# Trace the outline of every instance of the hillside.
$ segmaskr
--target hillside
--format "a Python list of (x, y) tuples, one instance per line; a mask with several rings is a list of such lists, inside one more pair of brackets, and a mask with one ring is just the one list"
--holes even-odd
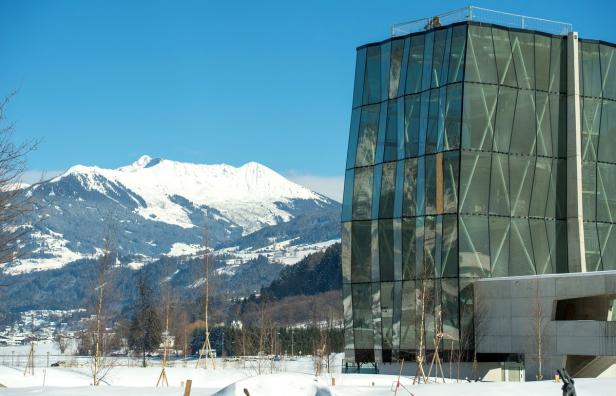
[(104, 237), (109, 236), (114, 240), (120, 257), (136, 256), (139, 264), (151, 262), (163, 255), (170, 256), (190, 255), (202, 250), (204, 226), (207, 226), (209, 246), (217, 249), (238, 246), (240, 250), (261, 248), (275, 241), (286, 241), (286, 246), (324, 242), (339, 238), (339, 203), (290, 181), (263, 165), (253, 162), (237, 167), (223, 164), (213, 165), (185, 163), (143, 156), (132, 164), (115, 169), (78, 165), (50, 180), (24, 188), (23, 192), (33, 205), (34, 211), (16, 227), (31, 231), (28, 237), (21, 240), (21, 248), (27, 255), (5, 265), (3, 271), (14, 274), (59, 268), (72, 262), (96, 258), (100, 253)]
[(268, 286), (261, 289), (261, 297), (266, 299), (279, 300), (289, 296), (314, 295), (334, 290), (340, 290), (342, 286), (341, 257), (341, 245), (338, 243), (331, 246), (324, 251), (312, 254), (303, 259), (295, 265), (283, 268), (278, 277)]

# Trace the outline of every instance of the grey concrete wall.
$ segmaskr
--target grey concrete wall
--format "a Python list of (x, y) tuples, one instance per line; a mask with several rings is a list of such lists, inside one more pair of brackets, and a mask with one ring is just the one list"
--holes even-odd
[(476, 334), (479, 353), (494, 353), (525, 354), (526, 379), (534, 379), (538, 372), (539, 358), (539, 337), (542, 341), (542, 371), (544, 378), (551, 378), (557, 368), (565, 367), (567, 355), (616, 356), (616, 322), (600, 321), (554, 321), (557, 301), (563, 299), (601, 295), (616, 294), (616, 271), (604, 271), (602, 272), (561, 274), (502, 278), (483, 279), (475, 282), (475, 300)]

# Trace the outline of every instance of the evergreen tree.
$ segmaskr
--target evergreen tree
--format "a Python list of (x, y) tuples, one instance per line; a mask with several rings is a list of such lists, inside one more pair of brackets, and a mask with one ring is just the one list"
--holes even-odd
[(129, 333), (129, 347), (133, 350), (137, 350), (141, 352), (143, 360), (143, 367), (147, 367), (145, 358), (147, 353), (158, 349), (162, 339), (162, 325), (157, 311), (154, 304), (153, 291), (142, 269), (137, 278), (137, 299), (130, 326)]

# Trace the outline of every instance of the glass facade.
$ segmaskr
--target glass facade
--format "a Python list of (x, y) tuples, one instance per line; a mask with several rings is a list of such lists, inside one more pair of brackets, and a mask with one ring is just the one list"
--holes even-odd
[(578, 53), (580, 68), (579, 82), (580, 88), (582, 173), (582, 189), (584, 229), (584, 240), (587, 271), (612, 270), (616, 269), (616, 223), (616, 157), (609, 154), (616, 144), (616, 47), (607, 44), (593, 41), (581, 40)]
[[(342, 224), (346, 358), (357, 362), (386, 361), (415, 355), (423, 332), (426, 350), (434, 349), (434, 333), (444, 333), (446, 349), (454, 348), (472, 332), (472, 283), (479, 278), (567, 272), (567, 37), (465, 22), (364, 46), (358, 49), (345, 185)], [(616, 158), (609, 155), (610, 147), (616, 147), (616, 60), (613, 46), (580, 40), (580, 73), (582, 128), (584, 233), (588, 270), (614, 269), (614, 262), (601, 259), (616, 254), (616, 186)], [(418, 331), (423, 321), (425, 330)]]

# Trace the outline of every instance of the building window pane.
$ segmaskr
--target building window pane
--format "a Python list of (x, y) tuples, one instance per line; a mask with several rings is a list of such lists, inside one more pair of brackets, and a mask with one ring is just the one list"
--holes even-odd
[(490, 153), (476, 152), (462, 152), (461, 163), (460, 190), (461, 199), (460, 204), (460, 211), (464, 213), (487, 213), (488, 209), (489, 191), (489, 184), (485, 182), (490, 179)]
[(530, 219), (530, 227), (533, 247), (534, 255), (534, 260), (537, 274), (549, 274), (554, 273), (550, 256), (549, 246), (545, 221), (542, 219)]
[(347, 221), (352, 219), (352, 209), (353, 195), (354, 173), (354, 169), (346, 170), (345, 177), (344, 190), (343, 197), (342, 216), (342, 221)]
[(424, 220), (424, 265), (423, 269), (426, 271), (426, 275), (431, 278), (436, 277), (435, 257), (436, 257), (436, 216), (426, 216)]
[(425, 35), (417, 35), (410, 38), (410, 49), (407, 72), (405, 88), (406, 94), (421, 92), (421, 86), (423, 67), (424, 43)]
[(431, 70), (431, 88), (438, 87), (446, 83), (446, 81), (441, 81), (442, 72), (441, 71), (443, 64), (445, 53), (447, 35), (448, 29), (443, 29), (435, 32), (434, 39), (433, 54), (433, 58)]
[(566, 160), (553, 160), (551, 171), (549, 186), (546, 209), (546, 217), (551, 218), (557, 218), (562, 219), (566, 218)]
[(553, 143), (552, 146), (554, 155), (561, 158), (566, 157), (567, 121), (567, 103), (565, 95), (550, 95), (550, 106), (551, 126)]
[(379, 220), (378, 225), (379, 254), (380, 281), (394, 281), (394, 233), (393, 220)]
[(436, 167), (436, 156), (430, 155), (425, 157), (425, 214), (436, 214), (436, 193), (437, 189), (436, 182), (437, 184)]
[(532, 33), (520, 32), (516, 32), (510, 31), (510, 37), (514, 61), (519, 88), (530, 89), (535, 89), (534, 66), (534, 36)]
[(551, 38), (539, 34), (535, 34), (535, 68), (536, 88), (537, 90), (548, 91), (550, 83), (549, 79), (550, 75), (550, 56)]
[(399, 39), (401, 40), (396, 40), (391, 43), (391, 53), (389, 75), (389, 98), (391, 99), (397, 96), (399, 87), (401, 66), (403, 57), (404, 47), (404, 39)]
[(530, 202), (535, 166), (535, 157), (509, 156), (509, 173), (510, 183), (509, 188), (511, 207), (511, 215), (516, 216), (525, 217), (529, 215)]
[(406, 157), (415, 157), (418, 155), (419, 141), (419, 134), (421, 114), (421, 104), (420, 95), (412, 95), (405, 98), (405, 118), (404, 116), (405, 124), (404, 138), (405, 148), (405, 153)]
[(493, 216), (489, 218), (490, 234), (490, 248), (491, 270), (491, 277), (501, 277), (508, 276), (509, 258), (509, 240), (511, 223), (509, 217), (501, 217)]
[(439, 89), (434, 89), (430, 91), (429, 100), (429, 105), (427, 125), (426, 142), (425, 153), (432, 153), (436, 152), (437, 148), (439, 132), (439, 117), (441, 113), (442, 109), (439, 102)]
[(448, 81), (449, 83), (462, 81), (463, 77), (465, 48), (466, 42), (466, 26), (457, 26), (452, 29), (452, 36), (449, 66)]
[(354, 108), (358, 106), (362, 105), (364, 82), (365, 77), (366, 54), (366, 48), (362, 48), (357, 51), (356, 60), (356, 65), (354, 86), (353, 103)]
[(404, 166), (404, 183), (403, 206), (403, 216), (407, 217), (416, 215), (416, 192), (417, 184), (416, 186), (417, 172), (417, 158), (406, 159)]
[(398, 141), (398, 122), (397, 101), (389, 101), (387, 108), (387, 118), (386, 133), (384, 147), (384, 157), (383, 159), (385, 162), (397, 160)]
[(583, 162), (582, 167), (582, 191), (583, 213), (583, 217), (585, 221), (595, 221), (596, 219), (596, 163), (592, 162)]
[(505, 87), (499, 87), (497, 106), (496, 123), (493, 146), (493, 151), (504, 152), (509, 152), (512, 131), (518, 90), (516, 89)]
[(616, 270), (616, 260), (613, 258), (616, 257), (616, 224), (611, 224), (597, 223), (599, 237), (601, 249), (601, 253), (603, 265), (603, 270)]
[(372, 298), (371, 285), (367, 283), (365, 284), (352, 284), (352, 297), (353, 317), (354, 335), (355, 349), (373, 349), (374, 345), (372, 307)]
[(443, 154), (443, 177), (443, 204), (442, 213), (454, 213), (457, 211), (458, 199), (458, 186), (459, 164), (459, 152), (447, 152)]
[(560, 38), (553, 37), (551, 47), (550, 72), (550, 81), (549, 88), (550, 92), (566, 92), (567, 79), (567, 40)]
[(380, 300), (381, 304), (380, 309), (382, 329), (382, 345), (383, 349), (393, 349), (393, 322), (394, 300), (394, 282), (384, 282), (380, 284)]
[(415, 179), (416, 185), (416, 207), (415, 211), (416, 215), (420, 216), (425, 214), (425, 158), (420, 156), (417, 160), (417, 178)]
[(416, 298), (415, 281), (404, 281), (402, 284), (401, 320), (400, 333), (400, 350), (411, 350), (415, 349), (415, 339), (416, 335), (415, 328), (415, 304)]
[(556, 273), (565, 273), (569, 272), (567, 258), (568, 243), (567, 238), (566, 221), (555, 221), (547, 220), (546, 225), (549, 247), (550, 245), (550, 254), (553, 267)]
[(457, 215), (443, 215), (442, 236), (442, 252), (441, 257), (442, 277), (458, 277), (458, 250), (457, 219)]
[(446, 150), (460, 148), (460, 136), (462, 117), (462, 84), (447, 85), (447, 97), (445, 107), (445, 121), (444, 126), (445, 130), (444, 139), (444, 149)]
[(402, 219), (402, 265), (403, 279), (407, 280), (410, 279), (415, 279), (415, 267), (417, 259), (416, 254), (416, 222), (415, 218), (407, 219)]
[(367, 52), (365, 80), (363, 100), (363, 104), (375, 103), (381, 101), (381, 57), (380, 55), (381, 49), (379, 45), (376, 45), (367, 47)]
[(361, 113), (358, 136), (358, 140), (355, 166), (364, 166), (374, 164), (375, 156), (376, 142), (379, 124), (379, 119), (380, 105), (376, 105), (366, 106), (362, 108)]
[(433, 56), (433, 52), (434, 38), (435, 32), (430, 32), (424, 35), (424, 51), (423, 62), (422, 81), (421, 90), (424, 91), (430, 89), (431, 77), (431, 72)]
[(534, 275), (536, 274), (534, 263), (531, 237), (530, 233), (529, 224), (527, 219), (511, 219), (510, 246), (509, 276)]
[(352, 222), (345, 222), (342, 224), (341, 241), (341, 263), (343, 279), (343, 283), (351, 283), (351, 228)]
[(351, 231), (351, 282), (369, 282), (371, 278), (371, 248), (372, 244), (371, 225), (371, 221), (357, 221), (352, 222)]
[(497, 74), (491, 28), (483, 26), (477, 26), (471, 25), (468, 29), (468, 41), (466, 55), (466, 61), (465, 80), (470, 81), (497, 84)]
[(352, 353), (354, 346), (353, 328), (352, 313), (353, 315), (352, 306), (352, 299), (351, 284), (343, 284), (342, 288), (343, 294), (343, 301), (344, 323), (344, 342), (345, 352)]
[(586, 260), (587, 271), (602, 271), (600, 248), (597, 230), (597, 223), (584, 223), (584, 237), (586, 256), (585, 254)]
[(379, 218), (391, 218), (393, 217), (395, 193), (396, 167), (396, 162), (392, 163), (383, 164), (382, 173), (380, 195), (379, 206), (380, 204), (379, 213)]
[(361, 112), (361, 108), (357, 108), (352, 111), (350, 128), (348, 145), (347, 158), (346, 169), (355, 167), (356, 157), (358, 136)]
[(489, 276), (490, 270), (489, 232), (487, 216), (460, 216), (459, 235), (460, 239), (459, 246), (459, 267), (460, 277), (484, 277)]
[(598, 165), (597, 192), (597, 221), (616, 223), (616, 165), (599, 163)]
[(581, 95), (589, 97), (601, 97), (601, 72), (599, 50), (599, 44), (580, 41), (580, 63), (581, 83), (580, 85)]
[(462, 148), (472, 148), (484, 150), (489, 150), (492, 146), (492, 140), (494, 132), (494, 123), (496, 112), (497, 87), (488, 85), (466, 84), (464, 88), (463, 122), (462, 125)]
[(509, 216), (510, 214), (509, 187), (509, 172), (508, 155), (494, 153), (492, 156), (490, 182), (490, 203), (489, 208), (490, 214)]
[(581, 102), (581, 128), (582, 138), (581, 147), (583, 160), (596, 160), (596, 156), (599, 137), (601, 114), (601, 100), (597, 99), (583, 98)]
[(380, 68), (381, 76), (381, 92), (380, 96), (379, 101), (387, 100), (389, 96), (390, 71), (391, 55), (391, 42), (386, 42), (380, 45), (381, 49), (380, 58), (381, 64)]
[(517, 87), (517, 81), (516, 77), (512, 51), (509, 36), (509, 31), (502, 29), (493, 28), (492, 31), (494, 43), (496, 61), (499, 79), (499, 84), (513, 87)]
[(533, 91), (520, 90), (517, 97), (513, 127), (513, 132), (511, 138), (510, 152), (518, 154), (534, 155), (536, 146), (536, 137), (535, 96)]
[(353, 192), (353, 202), (352, 206), (353, 210), (353, 220), (371, 219), (372, 194), (373, 176), (373, 167), (366, 167), (364, 168), (357, 168), (355, 171), (355, 176)]
[(616, 50), (614, 47), (605, 45), (600, 45), (601, 68), (602, 76), (602, 90), (604, 98), (616, 99)]
[(552, 164), (552, 159), (550, 158), (537, 157), (534, 176), (532, 193), (531, 197), (530, 216), (537, 217), (546, 217), (546, 207), (548, 199)]
[(599, 139), (601, 143), (598, 148), (598, 155), (599, 161), (606, 162), (616, 163), (616, 157), (614, 154), (614, 147), (616, 147), (616, 102), (612, 101), (604, 100), (601, 113), (601, 120), (600, 135)]
[(459, 334), (459, 314), (458, 291), (458, 283), (457, 279), (441, 279), (442, 301), (442, 321), (443, 343), (441, 347), (445, 350), (451, 350), (451, 341), (458, 340)]
[(540, 92), (536, 92), (536, 114), (537, 136), (537, 155), (552, 157), (552, 144), (553, 140), (551, 135), (552, 133), (551, 127), (550, 106), (547, 93)]

